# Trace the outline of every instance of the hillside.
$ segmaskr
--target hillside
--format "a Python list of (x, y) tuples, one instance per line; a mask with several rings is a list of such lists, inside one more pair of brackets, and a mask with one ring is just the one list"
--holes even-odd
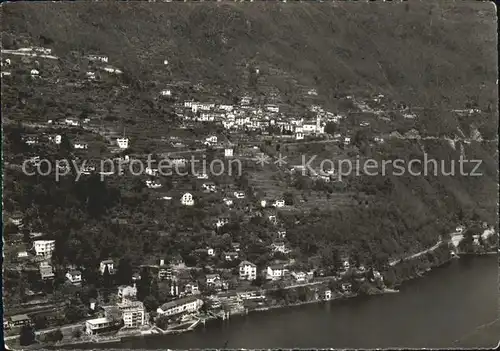
[[(381, 92), (416, 106), (452, 108), (460, 108), (468, 101), (477, 101), (480, 106), (495, 105), (496, 49), (495, 10), (490, 4), (466, 2), (431, 4), (411, 1), (407, 3), (322, 3), (318, 4), (268, 3), (130, 3), (124, 6), (114, 2), (80, 3), (7, 4), (3, 6), (3, 48), (33, 44), (50, 45), (61, 58), (73, 51), (88, 53), (95, 52), (105, 54), (133, 80), (146, 86), (154, 81), (165, 84), (178, 80), (194, 82), (220, 89), (219, 93), (242, 92), (250, 89), (247, 65), (260, 67), (262, 73), (257, 86), (258, 92), (265, 95), (272, 86), (285, 100), (297, 98), (299, 87), (317, 87), (322, 100), (334, 104), (333, 96), (354, 93)], [(162, 64), (165, 58), (169, 61), (168, 69)]]
[[(277, 258), (293, 259), (299, 267), (336, 269), (345, 256), (383, 271), (391, 260), (429, 248), (461, 224), (498, 226), (498, 103), (495, 7), (481, 2), (431, 3), (411, 1), (404, 3), (214, 3), (79, 2), (71, 3), (13, 3), (2, 6), (2, 65), (8, 56), (12, 62), (1, 67), (11, 75), (2, 77), (3, 150), (5, 155), (4, 207), (9, 216), (19, 212), (26, 225), (21, 229), (9, 224), (9, 240), (17, 241), (6, 257), (13, 258), (18, 247), (30, 246), (29, 231), (39, 231), (56, 240), (53, 263), (63, 274), (68, 266), (82, 268), (84, 280), (94, 281), (100, 260), (111, 258), (116, 262), (126, 258), (135, 267), (181, 257), (189, 267), (234, 268), (237, 263), (198, 254), (211, 246), (220, 253), (231, 250), (233, 242), (241, 244), (242, 258), (252, 261), (261, 269)], [(30, 157), (98, 160), (128, 154), (133, 158), (177, 152), (187, 157), (199, 150), (211, 157), (223, 157), (228, 139), (235, 144), (234, 153), (247, 161), (242, 176), (210, 176), (219, 192), (201, 191), (205, 181), (193, 176), (112, 176), (101, 182), (97, 173), (76, 181), (74, 172), (58, 182), (50, 177), (22, 175), (20, 165)], [(341, 160), (422, 160), (425, 155), (450, 163), (462, 157), (481, 160), (481, 177), (433, 175), (425, 176), (352, 174), (339, 182), (295, 175), (289, 168), (304, 155)], [(270, 121), (258, 131), (228, 129), (221, 123), (199, 122), (197, 114), (185, 106), (190, 100), (231, 105), (249, 119), (258, 114), (280, 118), (285, 125), (293, 118), (316, 117), (310, 105), (321, 106), (323, 115), (340, 120), (326, 123), (329, 131), (305, 140), (291, 140), (293, 134), (275, 135)], [(272, 164), (264, 171), (249, 157), (258, 150), (275, 157), (278, 151), (289, 157), (290, 164), (281, 168)], [(279, 230), (284, 229), (291, 254), (276, 254), (270, 248)], [(34, 46), (53, 49), (49, 57), (21, 55), (15, 50)], [(12, 300), (18, 297), (22, 273), (5, 284)], [(262, 208), (261, 199), (288, 199), (284, 208)], [(116, 150), (116, 137), (124, 134), (131, 140), (128, 150)], [(192, 192), (197, 203), (191, 207), (181, 205), (180, 198), (184, 192)], [(261, 111), (269, 102), (280, 106), (280, 115)], [(109, 56), (107, 64), (90, 60), (88, 54)], [(206, 147), (206, 137), (218, 136), (218, 148)], [(161, 184), (159, 189), (146, 188), (145, 183), (153, 178)], [(61, 145), (42, 139), (57, 134), (61, 137)], [(215, 229), (214, 222), (221, 217), (230, 223)], [(251, 106), (242, 103), (245, 94), (253, 98)], [(162, 97), (160, 92), (167, 87), (172, 96)], [(246, 195), (240, 199), (233, 195), (239, 190)], [(76, 151), (77, 142), (89, 146)], [(78, 120), (75, 125), (65, 123), (72, 118)], [(275, 216), (276, 225), (266, 219)]]

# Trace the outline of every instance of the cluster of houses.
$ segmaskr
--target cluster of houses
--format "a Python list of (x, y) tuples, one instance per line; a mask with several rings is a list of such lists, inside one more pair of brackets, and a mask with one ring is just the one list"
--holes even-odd
[[(162, 259), (156, 267), (158, 280), (168, 282), (170, 300), (158, 307), (156, 311), (158, 316), (165, 316), (171, 318), (197, 312), (203, 305), (205, 300), (200, 297), (202, 290), (198, 283), (202, 282), (204, 287), (213, 289), (217, 292), (230, 289), (229, 281), (217, 272), (212, 272), (197, 280), (193, 279), (182, 260), (177, 259), (167, 264)], [(95, 310), (95, 304), (90, 308), (98, 312), (96, 317), (85, 321), (85, 332), (91, 336), (122, 327), (129, 328), (138, 328), (149, 323), (149, 318), (143, 303), (137, 300), (137, 291), (136, 282), (142, 278), (136, 272), (132, 277), (133, 285), (118, 286), (116, 296), (120, 302), (112, 306), (100, 306), (100, 310)], [(286, 263), (274, 263), (267, 265), (260, 273), (256, 264), (242, 258), (240, 243), (232, 243), (231, 247), (232, 251), (220, 253), (226, 261), (239, 261), (236, 270), (238, 279), (242, 282), (251, 282), (260, 277), (270, 281), (291, 281), (297, 284), (306, 283), (313, 279), (314, 271), (302, 271), (293, 269)], [(55, 247), (55, 240), (33, 240), (33, 250), (35, 256), (40, 258), (40, 273), (43, 280), (54, 279), (54, 273), (49, 262)], [(275, 238), (268, 248), (273, 252), (279, 252), (285, 254), (289, 252), (286, 242), (286, 232), (278, 227)], [(82, 285), (82, 272), (75, 267), (69, 267), (65, 275), (67, 282), (76, 285)], [(101, 261), (98, 267), (100, 274), (115, 274), (116, 268), (113, 260), (109, 259)], [(356, 279), (364, 281), (366, 270), (363, 266), (355, 267)], [(341, 282), (341, 292), (348, 294), (352, 292), (352, 284), (348, 282)], [(348, 271), (351, 267), (348, 258), (345, 258), (340, 276)], [(217, 254), (214, 248), (208, 247), (203, 249), (209, 257)], [(22, 219), (17, 216), (11, 216), (16, 223), (22, 225)], [(381, 279), (380, 273), (373, 272), (374, 279)], [(332, 294), (325, 291), (323, 298), (330, 298)], [(16, 320), (10, 322), (17, 325), (25, 322)]]
[(344, 116), (325, 111), (320, 106), (312, 106), (311, 109), (316, 114), (316, 118), (310, 119), (304, 117), (298, 118), (287, 116), (280, 112), (280, 108), (278, 105), (270, 104), (262, 106), (251, 106), (252, 101), (251, 97), (245, 96), (240, 99), (240, 105), (221, 104), (198, 102), (190, 100), (183, 103), (183, 108), (188, 110), (192, 114), (184, 113), (184, 119), (187, 121), (212, 122), (220, 124), (229, 131), (244, 131), (249, 130), (265, 132), (270, 126), (280, 130), (282, 133), (301, 141), (306, 136), (317, 136), (325, 134), (325, 126), (327, 122), (333, 122), (338, 123)]

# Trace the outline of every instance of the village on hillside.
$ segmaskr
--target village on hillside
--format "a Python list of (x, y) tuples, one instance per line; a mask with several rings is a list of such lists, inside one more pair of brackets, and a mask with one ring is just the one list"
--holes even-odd
[[(40, 219), (40, 208), (8, 201), (4, 215), (4, 302), (6, 342), (31, 338), (22, 327), (31, 325), (33, 336), (39, 342), (65, 343), (114, 340), (123, 336), (183, 332), (212, 319), (288, 305), (388, 292), (402, 276), (420, 275), (442, 261), (467, 252), (488, 252), (496, 245), (494, 224), (473, 217), (456, 224), (437, 244), (429, 239), (427, 247), (411, 247), (406, 257), (395, 250), (380, 254), (370, 247), (367, 255), (340, 249), (328, 256), (318, 248), (307, 260), (296, 245), (296, 233), (290, 233), (291, 215), (342, 206), (364, 208), (375, 194), (352, 191), (356, 176), (344, 176), (332, 165), (326, 170), (321, 160), (361, 160), (386, 153), (386, 143), (410, 143), (424, 152), (431, 142), (442, 141), (452, 150), (464, 155), (471, 144), (493, 142), (476, 128), (432, 133), (418, 129), (421, 108), (393, 100), (385, 93), (338, 96), (338, 110), (330, 110), (318, 103), (316, 87), (302, 87), (302, 106), (288, 105), (279, 95), (262, 97), (249, 92), (232, 98), (209, 94), (195, 82), (172, 82), (152, 88), (146, 101), (168, 121), (161, 125), (154, 119), (124, 122), (133, 115), (141, 115), (141, 111), (127, 111), (124, 103), (134, 95), (123, 77), (127, 73), (101, 52), (74, 58), (74, 62), (61, 59), (48, 47), (29, 47), (2, 51), (2, 82), (7, 110), (17, 111), (25, 104), (26, 116), (5, 113), (3, 127), (9, 146), (4, 154), (5, 184), (19, 194), (36, 194), (38, 200), (51, 194), (52, 189), (18, 185), (30, 178), (22, 173), (55, 182), (54, 174), (59, 174), (61, 184), (74, 178), (76, 166), (81, 174), (77, 183), (88, 184), (77, 196), (90, 198), (92, 178), (111, 185), (151, 206), (146, 221), (138, 208), (124, 214), (116, 211), (106, 214), (107, 225), (125, 237), (130, 226), (138, 226), (149, 243), (130, 238), (130, 245), (140, 245), (142, 263), (114, 253), (88, 260), (80, 250), (94, 250), (78, 237), (65, 241)], [(55, 103), (48, 90), (72, 92), (83, 108), (77, 116), (68, 105), (66, 114)], [(172, 235), (179, 247), (169, 246), (168, 253), (159, 256), (154, 244)], [(450, 112), (464, 117), (483, 113), (477, 105), (471, 104)], [(150, 159), (154, 160), (139, 176), (130, 176), (131, 163)], [(171, 169), (182, 170), (165, 176), (157, 164), (167, 158)], [(59, 158), (71, 161), (47, 172), (47, 161)], [(108, 107), (100, 100), (105, 91), (119, 103)], [(265, 73), (257, 66), (250, 69), (256, 80)], [(173, 214), (165, 219), (157, 217), (161, 208)], [(158, 65), (169, 66), (168, 58), (158, 58)], [(106, 248), (108, 236), (96, 230)], [(194, 93), (186, 93), (186, 83), (195, 86)], [(108, 187), (95, 191), (112, 195)], [(43, 104), (47, 105), (44, 116), (38, 114)], [(313, 160), (305, 168), (304, 155)], [(63, 251), (75, 257), (61, 259)], [(99, 226), (90, 219), (88, 225)]]

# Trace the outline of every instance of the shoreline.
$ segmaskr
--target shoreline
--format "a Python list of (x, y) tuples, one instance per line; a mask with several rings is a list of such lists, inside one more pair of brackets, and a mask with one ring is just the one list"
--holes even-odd
[[(425, 276), (425, 274), (435, 269), (443, 266), (455, 260), (460, 259), (460, 257), (452, 257), (432, 267), (430, 267), (420, 274), (414, 275), (402, 280), (393, 287), (395, 288), (386, 288), (383, 290), (373, 293), (364, 295), (358, 294), (345, 294), (337, 296), (327, 300), (321, 299), (300, 302), (292, 304), (285, 304), (262, 307), (230, 314), (233, 316), (243, 316), (255, 312), (261, 312), (305, 305), (325, 302), (340, 301), (362, 296), (373, 296), (387, 294), (399, 293), (398, 287), (407, 282), (409, 282)], [(107, 339), (101, 340), (86, 341), (82, 340), (75, 340), (75, 341), (57, 345), (57, 347), (65, 347), (80, 344), (101, 344), (117, 342), (122, 342), (125, 340), (133, 338), (142, 338), (163, 335), (175, 335), (192, 331), (201, 325), (205, 325), (209, 321), (220, 319), (220, 316), (210, 316), (203, 320), (200, 318), (193, 322), (189, 328), (178, 330), (165, 330), (159, 331), (159, 328), (152, 326), (151, 329), (157, 330), (157, 333), (151, 333), (136, 335), (125, 335)], [(470, 254), (462, 254), (462, 256), (484, 256), (472, 253)], [(496, 254), (498, 252), (490, 252), (486, 255)]]
[[(395, 289), (386, 288), (383, 290), (378, 292), (365, 295), (357, 294), (345, 294), (329, 299), (320, 299), (295, 303), (292, 304), (278, 305), (258, 308), (251, 310), (243, 314), (248, 314), (252, 312), (261, 312), (271, 310), (300, 306), (310, 304), (326, 302), (330, 302), (344, 300), (362, 296), (373, 296), (387, 294), (395, 293), (399, 293), (399, 290)], [(241, 314), (233, 314), (236, 315), (242, 315)]]

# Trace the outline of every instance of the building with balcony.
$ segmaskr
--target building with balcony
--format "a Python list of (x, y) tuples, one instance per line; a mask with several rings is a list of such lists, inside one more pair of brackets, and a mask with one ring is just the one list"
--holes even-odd
[(55, 248), (55, 240), (35, 240), (33, 243), (33, 247), (35, 251), (36, 256), (42, 256), (40, 257), (50, 258), (52, 255), (52, 253)]
[(123, 323), (124, 321), (124, 327), (130, 328), (143, 326), (146, 322), (146, 311), (144, 306), (142, 302), (138, 301), (132, 301), (126, 300), (118, 304), (118, 307), (122, 313)]

